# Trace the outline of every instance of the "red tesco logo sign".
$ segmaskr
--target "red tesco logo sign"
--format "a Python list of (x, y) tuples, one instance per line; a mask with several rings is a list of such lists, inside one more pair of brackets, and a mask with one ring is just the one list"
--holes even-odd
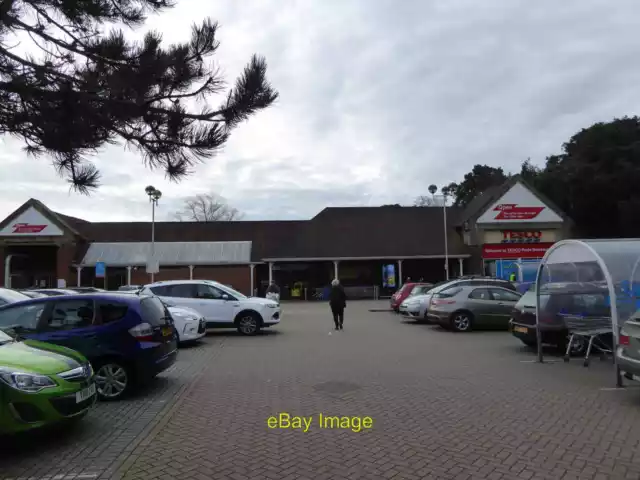
[(542, 239), (542, 231), (521, 231), (507, 230), (502, 232), (503, 236), (502, 243), (539, 243)]

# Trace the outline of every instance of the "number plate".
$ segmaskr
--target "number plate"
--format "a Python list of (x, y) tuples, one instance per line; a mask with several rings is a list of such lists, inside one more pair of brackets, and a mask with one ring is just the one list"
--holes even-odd
[(76, 395), (76, 403), (80, 403), (87, 400), (96, 394), (96, 388), (95, 384), (92, 384), (91, 386), (82, 390), (77, 392)]
[(167, 336), (172, 336), (173, 334), (173, 329), (170, 327), (163, 327), (162, 331), (162, 335), (166, 337)]
[(515, 326), (513, 328), (514, 333), (515, 332), (517, 332), (527, 334), (528, 332), (528, 328), (525, 327)]

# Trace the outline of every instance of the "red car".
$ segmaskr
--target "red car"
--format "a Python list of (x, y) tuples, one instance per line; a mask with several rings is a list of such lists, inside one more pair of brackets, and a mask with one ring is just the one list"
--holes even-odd
[(390, 300), (390, 306), (393, 311), (398, 312), (401, 304), (411, 293), (416, 286), (429, 285), (433, 285), (423, 282), (408, 282), (403, 285), (397, 292), (393, 294)]

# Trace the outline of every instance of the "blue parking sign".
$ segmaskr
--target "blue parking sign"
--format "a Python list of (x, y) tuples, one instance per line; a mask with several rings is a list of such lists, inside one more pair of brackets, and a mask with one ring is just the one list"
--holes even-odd
[(106, 266), (104, 262), (97, 262), (95, 265), (95, 277), (98, 278), (104, 278), (105, 276)]

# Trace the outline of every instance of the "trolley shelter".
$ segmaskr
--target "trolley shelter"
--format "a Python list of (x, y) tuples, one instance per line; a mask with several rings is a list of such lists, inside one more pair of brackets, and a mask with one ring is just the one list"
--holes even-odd
[[(539, 266), (535, 284), (536, 292), (536, 328), (538, 361), (543, 363), (542, 332), (541, 324), (551, 318), (568, 314), (574, 319), (580, 318), (588, 328), (590, 320), (594, 331), (602, 332), (603, 320), (610, 328), (611, 350), (616, 351), (620, 329), (624, 324), (640, 307), (640, 239), (598, 239), (596, 240), (563, 240), (553, 245), (545, 254)], [(563, 302), (549, 302), (551, 295), (575, 295), (579, 291), (580, 306), (569, 312), (561, 311)], [(616, 364), (616, 386), (622, 386), (622, 378)], [(581, 309), (590, 312), (581, 314)]]

